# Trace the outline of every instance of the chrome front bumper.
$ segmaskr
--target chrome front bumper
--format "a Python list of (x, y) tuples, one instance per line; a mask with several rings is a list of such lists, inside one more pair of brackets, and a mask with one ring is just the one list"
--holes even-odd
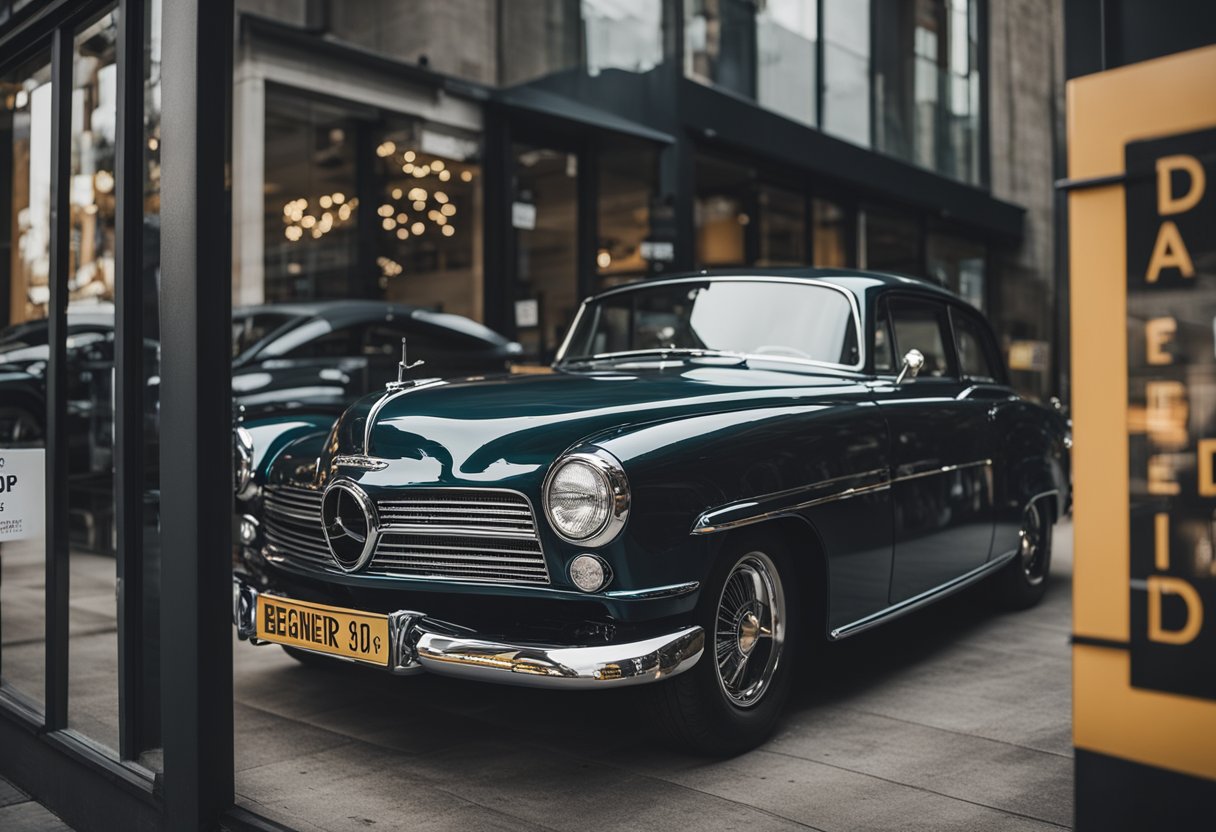
[[(692, 667), (700, 658), (704, 649), (704, 632), (700, 626), (690, 626), (668, 634), (638, 641), (579, 646), (509, 643), (486, 640), (464, 627), (427, 618), (424, 613), (403, 610), (389, 614), (389, 672), (402, 675), (423, 671), (490, 682), (523, 686), (577, 689), (594, 689), (650, 683), (674, 676)], [(234, 620), (239, 638), (255, 644), (271, 644), (256, 637), (257, 589), (234, 577)]]

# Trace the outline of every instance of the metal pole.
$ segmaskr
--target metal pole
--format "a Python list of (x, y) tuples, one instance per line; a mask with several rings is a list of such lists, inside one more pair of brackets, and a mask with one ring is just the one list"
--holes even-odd
[(231, 287), (229, 161), (232, 74), (233, 0), (170, 0), (163, 8), (161, 231), (161, 465), (162, 566), (161, 675), (165, 828), (180, 832), (217, 829), (220, 815), (233, 801), (233, 727), (231, 617), (232, 426), (230, 348)]
[(68, 655), (69, 545), (66, 519), (68, 515), (68, 464), (66, 420), (66, 350), (70, 222), (69, 191), (70, 184), (73, 39), (71, 26), (57, 27), (52, 38), (51, 65), (52, 91), (52, 127), (48, 339), (46, 461), (46, 577), (45, 728), (52, 731), (68, 727)]
[(143, 594), (143, 498), (145, 475), (143, 418), (144, 410), (142, 237), (143, 227), (143, 110), (144, 0), (120, 0), (117, 51), (118, 76), (115, 174), (116, 194), (114, 445), (114, 477), (118, 619), (119, 751), (123, 759), (136, 758), (143, 749)]

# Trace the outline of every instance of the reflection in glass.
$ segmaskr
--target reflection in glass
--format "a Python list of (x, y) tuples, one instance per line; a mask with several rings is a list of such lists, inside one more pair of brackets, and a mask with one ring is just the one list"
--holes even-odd
[[(374, 245), (378, 295), (388, 300), (462, 315), (479, 321), (483, 319), (482, 184), (479, 138), (474, 134), (427, 124), (421, 120), (394, 116), (386, 127), (375, 132), (375, 199), (359, 215), (372, 225), (362, 235)], [(322, 224), (327, 212), (341, 220), (344, 208), (333, 201), (338, 195), (321, 196), (318, 207)]]
[(875, 78), (878, 99), (876, 138), (881, 150), (968, 182), (979, 181), (978, 118), (979, 87), (977, 21), (974, 0), (880, 0), (876, 10), (885, 24), (876, 31)]
[(987, 250), (982, 243), (954, 235), (938, 232), (930, 232), (926, 239), (926, 254), (929, 277), (960, 295), (977, 308), (983, 310), (985, 306), (985, 281)]
[(686, 0), (685, 5), (685, 73), (688, 77), (717, 86), (753, 100), (756, 95), (756, 50), (757, 46), (755, 6), (751, 0)]
[(870, 104), (870, 3), (853, 0), (824, 0), (824, 56), (825, 70), (824, 111), (820, 117), (825, 131), (860, 145), (869, 147), (871, 141)]
[(802, 194), (767, 185), (760, 185), (757, 196), (759, 229), (756, 266), (796, 266), (807, 264), (806, 201)]
[[(48, 352), (46, 323), (49, 295), (51, 134), (52, 130), (50, 67), (46, 54), (0, 77), (0, 181), (8, 191), (0, 195), (0, 343), (0, 460), (16, 449), (37, 465), (44, 445), (46, 413), (43, 401)], [(45, 537), (40, 528), (16, 530), (7, 525), (0, 529), (0, 682), (36, 703), (44, 701), (45, 667)]]
[(816, 0), (762, 0), (757, 6), (757, 100), (761, 106), (813, 126), (817, 120), (815, 111), (817, 30)]
[(878, 208), (867, 208), (863, 215), (865, 250), (864, 268), (879, 271), (885, 271), (924, 277), (921, 249), (922, 241), (922, 228), (920, 220), (913, 216)]
[(593, 75), (605, 69), (620, 69), (635, 72), (648, 72), (662, 62), (662, 3), (655, 0), (582, 0), (581, 8), (586, 48), (586, 70)]

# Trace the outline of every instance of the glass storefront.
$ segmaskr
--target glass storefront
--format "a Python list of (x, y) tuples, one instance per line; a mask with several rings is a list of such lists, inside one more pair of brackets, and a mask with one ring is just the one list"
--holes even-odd
[(647, 247), (652, 231), (651, 215), (656, 193), (658, 151), (650, 143), (622, 140), (611, 141), (598, 153), (597, 194), (598, 221), (597, 243), (595, 255), (596, 290), (648, 276), (653, 272)]
[[(0, 456), (11, 471), (18, 465), (43, 466), (46, 419), (43, 391), (49, 349), (46, 321), (49, 301), (52, 91), (49, 55), (43, 54), (0, 77), (0, 179), (8, 185), (0, 205), (0, 300), (5, 328), (0, 331), (0, 371), (4, 393), (0, 401)], [(45, 597), (46, 535), (34, 516), (31, 528), (11, 529), (8, 523), (0, 523), (0, 664), (0, 680), (39, 707), (44, 703), (46, 614)]]
[(870, 3), (853, 0), (824, 0), (824, 92), (822, 124), (826, 132), (866, 147), (871, 145), (871, 95), (870, 84), (871, 24)]

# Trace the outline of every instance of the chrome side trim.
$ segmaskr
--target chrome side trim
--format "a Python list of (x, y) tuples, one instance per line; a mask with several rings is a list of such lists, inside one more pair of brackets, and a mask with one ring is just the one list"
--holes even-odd
[(947, 465), (888, 479), (882, 482), (847, 488), (831, 494), (768, 510), (733, 520), (714, 522), (713, 518), (717, 515), (808, 491), (839, 482), (887, 473), (886, 469), (878, 469), (837, 477), (789, 490), (762, 495), (747, 500), (713, 508), (701, 514), (694, 523), (691, 534), (698, 535), (710, 534), (753, 524), (784, 516), (823, 504), (885, 490), (896, 484), (925, 477), (994, 464), (990, 458), (966, 463)]
[(645, 600), (680, 597), (689, 594), (699, 589), (700, 583), (696, 581), (691, 582), (634, 590), (620, 590), (604, 593), (607, 597), (626, 600)]
[(829, 638), (834, 641), (856, 634), (903, 615), (956, 592), (982, 579), (1000, 568), (1010, 561), (1017, 552), (1008, 552), (966, 573), (939, 586), (905, 600), (851, 623), (834, 629), (829, 632)]
[(1041, 499), (1050, 496), (1056, 497), (1057, 502), (1057, 511), (1059, 508), (1058, 504), (1060, 496), (1060, 489), (1051, 489), (1036, 494), (1030, 497), (1026, 502), (1027, 507)]
[[(402, 610), (389, 614), (389, 673), (404, 675), (420, 671), (503, 684), (569, 689), (619, 687), (656, 682), (679, 674), (694, 666), (704, 653), (705, 637), (701, 626), (685, 627), (674, 632), (632, 642), (561, 646), (483, 640), (467, 628), (427, 618), (420, 611)], [(259, 646), (272, 643), (256, 638), (256, 615), (258, 591), (235, 575), (233, 579), (233, 618), (239, 638)], [(330, 656), (335, 659), (367, 666), (355, 659)]]

